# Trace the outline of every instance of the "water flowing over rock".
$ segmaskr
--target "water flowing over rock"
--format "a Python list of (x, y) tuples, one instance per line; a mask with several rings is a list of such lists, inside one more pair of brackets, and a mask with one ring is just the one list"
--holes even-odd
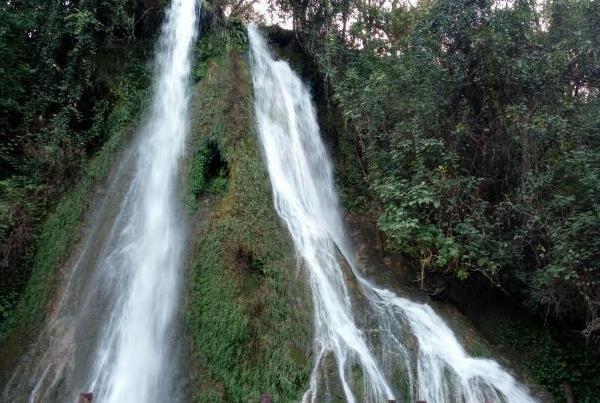
[(156, 80), (152, 105), (148, 118), (137, 139), (125, 155), (113, 177), (106, 196), (95, 214), (81, 253), (70, 269), (63, 294), (47, 325), (9, 382), (3, 394), (4, 401), (74, 401), (79, 392), (94, 392), (94, 402), (161, 402), (182, 400), (175, 391), (178, 366), (175, 340), (183, 264), (184, 227), (178, 213), (176, 186), (188, 128), (189, 79), (191, 68), (191, 54), (197, 31), (197, 0), (173, 0), (166, 13), (156, 57)]
[[(322, 389), (330, 385), (329, 361), (335, 360), (337, 381), (341, 386), (346, 401), (353, 402), (382, 402), (392, 398), (401, 401), (425, 400), (429, 402), (534, 402), (527, 389), (494, 360), (470, 357), (455, 335), (440, 316), (427, 304), (417, 303), (374, 285), (361, 274), (345, 231), (334, 188), (332, 167), (321, 139), (315, 111), (309, 92), (286, 62), (273, 59), (263, 38), (255, 26), (249, 26), (249, 32), (257, 124), (266, 164), (272, 184), (275, 207), (290, 233), (309, 279), (314, 304), (315, 362), (309, 386), (303, 401), (312, 402), (332, 400), (331, 391)], [(359, 324), (355, 314), (357, 293), (363, 301), (365, 319)]]

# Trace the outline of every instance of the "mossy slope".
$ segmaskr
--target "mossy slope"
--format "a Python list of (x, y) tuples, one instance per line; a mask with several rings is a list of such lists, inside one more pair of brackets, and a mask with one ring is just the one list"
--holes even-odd
[[(235, 46), (222, 45), (222, 49), (200, 61), (202, 80), (198, 83), (188, 180), (189, 196), (193, 213), (202, 217), (201, 229), (191, 228), (194, 235), (191, 256), (190, 288), (186, 312), (188, 330), (192, 337), (194, 354), (201, 369), (195, 372), (193, 398), (199, 402), (226, 401), (230, 402), (257, 401), (260, 394), (268, 393), (278, 402), (298, 401), (307, 385), (311, 363), (312, 327), (310, 323), (310, 300), (298, 269), (292, 245), (273, 208), (269, 181), (260, 156), (252, 113), (251, 77), (245, 58), (243, 39)], [(216, 176), (226, 175), (227, 185), (207, 186), (203, 195), (198, 184), (215, 182), (207, 168), (209, 160), (221, 160), (223, 165)], [(207, 157), (206, 146), (213, 143), (218, 158)], [(224, 40), (222, 35), (213, 33), (205, 36), (202, 41)], [(215, 188), (220, 190), (216, 197)]]

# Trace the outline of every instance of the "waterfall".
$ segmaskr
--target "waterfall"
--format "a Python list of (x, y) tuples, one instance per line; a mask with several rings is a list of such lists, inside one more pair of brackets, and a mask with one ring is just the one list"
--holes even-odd
[[(446, 323), (430, 306), (401, 297), (389, 290), (377, 287), (362, 275), (358, 268), (350, 242), (345, 232), (335, 192), (332, 166), (321, 139), (315, 111), (309, 92), (286, 62), (273, 59), (264, 40), (255, 25), (248, 29), (258, 132), (272, 186), (275, 209), (288, 229), (307, 274), (314, 304), (315, 360), (309, 387), (304, 396), (306, 402), (327, 401), (326, 392), (321, 391), (327, 359), (334, 359), (339, 383), (348, 402), (382, 402), (394, 399), (408, 402), (420, 399), (429, 402), (513, 402), (524, 403), (536, 401), (521, 384), (494, 360), (470, 357)], [(362, 314), (368, 318), (369, 330), (361, 328), (354, 316), (357, 292), (365, 302)], [(348, 286), (351, 282), (357, 286), (352, 289)]]
[(115, 247), (101, 262), (103, 269), (111, 275), (109, 282), (120, 289), (117, 303), (112, 312), (95, 359), (95, 369), (89, 388), (95, 392), (95, 401), (116, 403), (134, 400), (144, 402), (159, 402), (170, 401), (173, 372), (168, 339), (178, 305), (184, 240), (181, 229), (181, 222), (177, 220), (175, 199), (177, 175), (188, 129), (188, 83), (191, 67), (190, 53), (196, 34), (196, 0), (173, 0), (168, 10), (162, 32), (157, 60), (157, 79), (151, 116), (145, 128), (137, 152), (136, 174), (124, 200), (117, 224), (126, 223), (118, 232)]
[(185, 237), (181, 218), (178, 213), (177, 182), (188, 129), (188, 108), (190, 93), (191, 52), (196, 38), (198, 0), (173, 0), (166, 12), (156, 56), (156, 74), (152, 105), (147, 119), (137, 137), (120, 162), (109, 184), (107, 193), (94, 215), (81, 252), (71, 267), (62, 296), (45, 327), (7, 384), (2, 396), (4, 401), (74, 401), (79, 392), (93, 392), (93, 403), (152, 402), (170, 402), (184, 399), (178, 393), (178, 318)]

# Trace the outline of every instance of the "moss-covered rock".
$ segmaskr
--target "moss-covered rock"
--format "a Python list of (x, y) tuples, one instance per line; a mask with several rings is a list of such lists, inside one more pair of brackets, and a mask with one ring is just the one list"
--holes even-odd
[[(307, 386), (311, 363), (312, 332), (310, 299), (298, 269), (292, 245), (274, 210), (268, 177), (262, 162), (254, 126), (250, 72), (245, 57), (244, 47), (240, 46), (221, 51), (208, 60), (202, 60), (203, 77), (198, 84), (188, 171), (188, 198), (193, 199), (193, 215), (203, 218), (189, 220), (198, 223), (191, 231), (194, 237), (191, 247), (189, 293), (186, 309), (187, 328), (191, 336), (196, 368), (192, 391), (194, 400), (200, 402), (226, 401), (230, 402), (257, 401), (260, 394), (269, 393), (277, 402), (298, 401)], [(226, 185), (221, 186), (222, 193), (197, 192), (198, 160), (193, 156), (216, 153), (226, 168)], [(215, 143), (216, 148), (209, 152), (199, 149)], [(215, 155), (209, 155), (201, 161), (215, 159)], [(214, 40), (216, 35), (202, 40)]]

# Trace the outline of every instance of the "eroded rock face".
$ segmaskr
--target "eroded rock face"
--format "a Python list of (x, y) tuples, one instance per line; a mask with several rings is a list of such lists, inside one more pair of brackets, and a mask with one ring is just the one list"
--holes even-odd
[(357, 253), (357, 258), (366, 274), (370, 276), (384, 276), (380, 279), (388, 283), (407, 283), (413, 274), (407, 266), (402, 255), (397, 252), (389, 251), (385, 249), (385, 240), (382, 234), (377, 228), (373, 220), (370, 216), (353, 213), (347, 213), (344, 218)]

